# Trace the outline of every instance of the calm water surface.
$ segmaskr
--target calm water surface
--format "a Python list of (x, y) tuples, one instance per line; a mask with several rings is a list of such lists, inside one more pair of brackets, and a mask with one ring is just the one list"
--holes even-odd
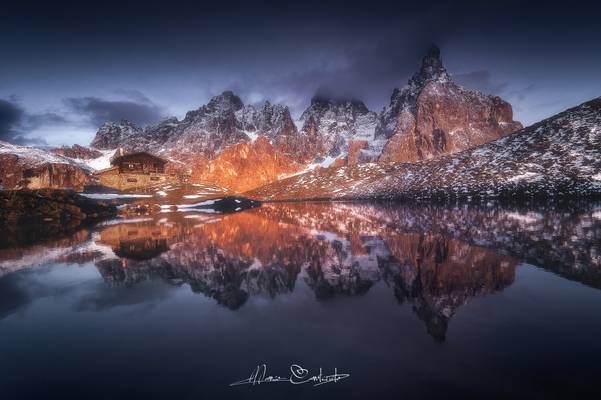
[[(108, 221), (69, 235), (26, 245), (8, 241), (0, 251), (0, 399), (75, 399), (360, 398), (552, 398), (597, 393), (601, 387), (601, 205), (588, 204), (572, 207), (503, 208), (491, 206), (430, 207), (353, 203), (299, 203), (270, 205), (234, 214), (164, 213), (149, 217)], [(307, 368), (307, 375), (345, 373), (348, 378), (318, 386), (277, 382), (229, 387), (231, 383), (249, 378), (254, 369), (265, 362), (268, 375), (290, 376), (291, 363)]]

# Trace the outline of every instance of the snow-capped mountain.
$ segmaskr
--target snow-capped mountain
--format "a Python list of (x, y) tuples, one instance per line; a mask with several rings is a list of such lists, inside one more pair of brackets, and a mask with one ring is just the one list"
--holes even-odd
[(380, 161), (391, 161), (414, 162), (419, 160), (433, 158), (443, 154), (453, 153), (486, 143), (522, 128), (519, 122), (513, 121), (512, 106), (500, 98), (465, 89), (453, 82), (443, 65), (439, 49), (434, 46), (423, 59), (420, 70), (408, 81), (408, 85), (401, 90), (395, 89), (391, 97), (390, 105), (383, 110), (379, 117), (375, 132), (376, 138), (385, 138), (387, 142), (380, 157)]
[(288, 107), (278, 104), (272, 104), (266, 100), (262, 105), (258, 106), (248, 105), (244, 107), (236, 112), (236, 118), (241, 128), (253, 141), (258, 134), (263, 135), (272, 140), (281, 135), (288, 136), (294, 136), (298, 134), (297, 129), (291, 117)]
[(313, 171), (286, 179), (249, 192), (249, 196), (264, 200), (370, 198), (477, 198), (553, 196), (574, 196), (601, 195), (601, 97), (588, 102), (490, 143), (458, 153), (416, 163), (391, 163), (365, 164), (321, 171)]
[(348, 144), (350, 140), (364, 140), (370, 142), (374, 141), (374, 131), (378, 114), (369, 110), (364, 103), (358, 100), (331, 99), (320, 97), (313, 97), (310, 105), (303, 113), (300, 118), (302, 126), (301, 132), (310, 142), (315, 144), (316, 155), (338, 157), (348, 152)]
[[(90, 146), (105, 151), (121, 147), (128, 151), (146, 151), (172, 161), (170, 169), (206, 179), (222, 187), (226, 182), (233, 182), (235, 191), (246, 190), (251, 181), (264, 185), (266, 179), (277, 179), (307, 169), (322, 167), (333, 167), (371, 162), (406, 161), (412, 162), (452, 153), (483, 144), (512, 132), (522, 126), (513, 120), (511, 106), (499, 98), (467, 90), (455, 84), (443, 66), (439, 50), (433, 47), (424, 58), (420, 69), (409, 81), (407, 87), (394, 91), (390, 105), (378, 115), (359, 100), (314, 97), (296, 125), (287, 106), (268, 102), (258, 105), (245, 105), (239, 97), (229, 90), (212, 98), (207, 104), (188, 112), (181, 121), (172, 116), (155, 125), (142, 128), (128, 121), (108, 122), (101, 126)], [(265, 172), (259, 180), (249, 178), (254, 168), (270, 159), (276, 164), (260, 166)], [(270, 146), (263, 144), (250, 151), (259, 136), (263, 136)], [(212, 175), (211, 171), (222, 171), (221, 178)], [(234, 151), (225, 152), (234, 146)], [(238, 182), (247, 182), (239, 187)]]
[(463, 150), (496, 139), (522, 127), (513, 120), (511, 106), (499, 98), (467, 90), (455, 84), (443, 66), (439, 50), (433, 47), (424, 58), (420, 69), (409, 81), (406, 87), (393, 93), (390, 105), (379, 115), (369, 110), (361, 100), (327, 98), (323, 96), (315, 96), (295, 126), (287, 106), (266, 102), (261, 105), (246, 105), (232, 91), (226, 91), (210, 100), (207, 104), (187, 113), (182, 121), (174, 117), (163, 120), (159, 124), (142, 129), (127, 121), (103, 124), (92, 143), (92, 147), (103, 149), (114, 149), (120, 145), (127, 150), (144, 150), (177, 161), (186, 161), (198, 155), (212, 159), (229, 146), (246, 142), (254, 142), (259, 135), (265, 136), (278, 151), (300, 163), (330, 166), (375, 161), (416, 161)]
[(212, 98), (208, 103), (193, 111), (189, 111), (181, 121), (174, 117), (163, 120), (159, 124), (142, 129), (127, 121), (122, 121), (118, 124), (108, 123), (101, 127), (90, 146), (103, 149), (114, 149), (120, 145), (127, 150), (143, 150), (177, 160), (187, 159), (190, 155), (202, 155), (211, 158), (229, 146), (239, 143), (254, 141), (258, 135), (263, 135), (276, 143), (279, 136), (295, 136), (297, 131), (287, 107), (266, 102), (260, 108), (252, 105), (245, 106), (239, 97), (230, 91), (226, 91)]
[(125, 146), (138, 139), (142, 136), (143, 130), (130, 121), (124, 119), (119, 122), (105, 122), (99, 129), (90, 145), (93, 148), (106, 150), (111, 149), (115, 149), (121, 145)]

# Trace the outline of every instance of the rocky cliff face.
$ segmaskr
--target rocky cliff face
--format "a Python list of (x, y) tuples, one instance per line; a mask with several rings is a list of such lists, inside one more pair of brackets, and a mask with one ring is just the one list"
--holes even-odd
[(234, 191), (241, 192), (255, 188), (277, 180), (283, 176), (299, 171), (303, 167), (284, 154), (278, 151), (264, 136), (260, 136), (257, 140), (251, 143), (246, 142), (233, 145), (227, 148), (212, 160), (200, 161), (192, 167), (191, 182), (213, 183), (221, 187), (226, 187)]
[(394, 163), (366, 164), (322, 171), (314, 171), (292, 177), (255, 190), (246, 195), (262, 200), (337, 199), (355, 199), (392, 198), (401, 199), (534, 198), (601, 196), (601, 98), (597, 98), (507, 136), (483, 145), (457, 153), (417, 163)]
[(272, 140), (281, 135), (288, 136), (294, 136), (298, 135), (298, 131), (291, 117), (288, 107), (277, 104), (273, 105), (269, 101), (265, 101), (262, 106), (258, 106), (249, 105), (244, 107), (236, 112), (236, 118), (241, 128), (251, 139), (260, 134)]
[(102, 156), (104, 154), (97, 150), (76, 144), (70, 147), (68, 146), (63, 146), (59, 148), (54, 148), (49, 151), (55, 154), (60, 155), (66, 157), (83, 160), (88, 160), (95, 159)]
[(331, 99), (320, 97), (313, 97), (310, 105), (302, 114), (300, 120), (302, 124), (302, 133), (313, 146), (313, 150), (316, 155), (335, 157), (344, 156), (348, 151), (348, 144), (350, 140), (365, 140), (369, 142), (373, 141), (377, 115), (366, 107), (364, 103), (358, 100)]
[(31, 189), (48, 188), (70, 188), (76, 190), (82, 190), (89, 178), (85, 165), (80, 164), (69, 158), (51, 153), (43, 150), (0, 142), (0, 187), (7, 189), (12, 189), (26, 187)]
[(401, 90), (396, 89), (393, 93), (390, 104), (381, 114), (375, 131), (376, 137), (388, 139), (379, 160), (387, 162), (391, 161), (412, 162), (436, 157), (443, 154), (453, 153), (483, 144), (501, 137), (522, 128), (521, 124), (513, 120), (511, 105), (498, 97), (485, 95), (478, 92), (470, 91), (454, 83), (443, 65), (438, 48), (432, 48), (424, 58), (420, 69), (409, 81), (407, 86)]
[(133, 145), (134, 141), (138, 139), (142, 136), (143, 130), (128, 120), (122, 120), (118, 123), (112, 122), (105, 122), (99, 129), (90, 145), (93, 148), (106, 150), (115, 149), (120, 146), (124, 146)]

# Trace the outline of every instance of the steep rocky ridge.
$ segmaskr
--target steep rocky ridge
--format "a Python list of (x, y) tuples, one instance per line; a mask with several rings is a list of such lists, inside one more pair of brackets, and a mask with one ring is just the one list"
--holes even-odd
[(412, 199), (493, 198), (584, 196), (601, 196), (601, 97), (590, 101), (507, 136), (484, 145), (457, 153), (415, 163), (393, 163), (365, 164), (311, 172), (295, 176), (252, 191), (247, 195), (263, 200), (389, 198)]
[(443, 154), (453, 153), (483, 144), (499, 138), (522, 128), (519, 122), (513, 121), (512, 106), (500, 98), (468, 90), (456, 84), (443, 66), (439, 49), (433, 46), (424, 58), (420, 69), (409, 81), (407, 86), (401, 90), (395, 89), (391, 97), (390, 105), (383, 111), (379, 117), (375, 132), (376, 138), (386, 138), (387, 141), (379, 161), (391, 161), (414, 162), (419, 160), (433, 158)]

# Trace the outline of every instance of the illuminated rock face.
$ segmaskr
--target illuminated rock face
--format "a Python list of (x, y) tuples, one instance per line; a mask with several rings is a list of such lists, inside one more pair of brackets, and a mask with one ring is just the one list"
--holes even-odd
[[(104, 124), (98, 131), (92, 143), (93, 148), (112, 149), (122, 146), (126, 151), (146, 151), (170, 160), (173, 164), (168, 168), (222, 185), (236, 191), (251, 189), (280, 179), (313, 164), (319, 169), (379, 161), (386, 162), (394, 161), (413, 162), (463, 150), (488, 142), (521, 128), (518, 122), (513, 121), (511, 106), (499, 98), (467, 90), (455, 84), (443, 66), (438, 49), (434, 48), (424, 57), (420, 70), (410, 79), (407, 87), (394, 91), (389, 106), (378, 115), (358, 99), (340, 99), (323, 96), (314, 96), (295, 126), (288, 107), (268, 102), (258, 105), (245, 105), (240, 98), (229, 90), (212, 98), (207, 104), (188, 112), (184, 119), (168, 118), (154, 126), (140, 128), (128, 121)], [(253, 169), (258, 172), (254, 178), (247, 172)], [(255, 144), (262, 137), (263, 141)]]
[(380, 157), (381, 161), (415, 162), (420, 160), (434, 158), (443, 154), (454, 153), (492, 141), (522, 128), (519, 122), (513, 121), (512, 106), (500, 98), (468, 90), (454, 83), (443, 66), (439, 50), (433, 47), (424, 58), (420, 70), (409, 81), (408, 86), (401, 90), (394, 91), (389, 105), (380, 116), (375, 136), (388, 139)]
[(0, 187), (6, 189), (13, 189), (26, 187), (31, 189), (48, 188), (65, 188), (77, 190), (82, 190), (84, 186), (89, 180), (89, 173), (80, 165), (69, 158), (42, 150), (28, 147), (14, 145), (0, 141)]
[(238, 143), (227, 148), (215, 158), (211, 160), (201, 160), (192, 167), (191, 182), (208, 182), (238, 192), (243, 192), (269, 183), (277, 180), (283, 176), (299, 171), (303, 167), (290, 157), (279, 151), (263, 136), (259, 136), (254, 143)]
[(311, 171), (250, 191), (245, 195), (260, 200), (359, 199), (409, 199), (413, 200), (474, 199), (501, 199), (510, 200), (540, 198), (588, 198), (601, 195), (601, 132), (598, 128), (601, 123), (601, 98), (596, 98), (512, 134), (480, 146), (457, 153), (415, 163), (393, 163), (365, 164), (321, 171)]

